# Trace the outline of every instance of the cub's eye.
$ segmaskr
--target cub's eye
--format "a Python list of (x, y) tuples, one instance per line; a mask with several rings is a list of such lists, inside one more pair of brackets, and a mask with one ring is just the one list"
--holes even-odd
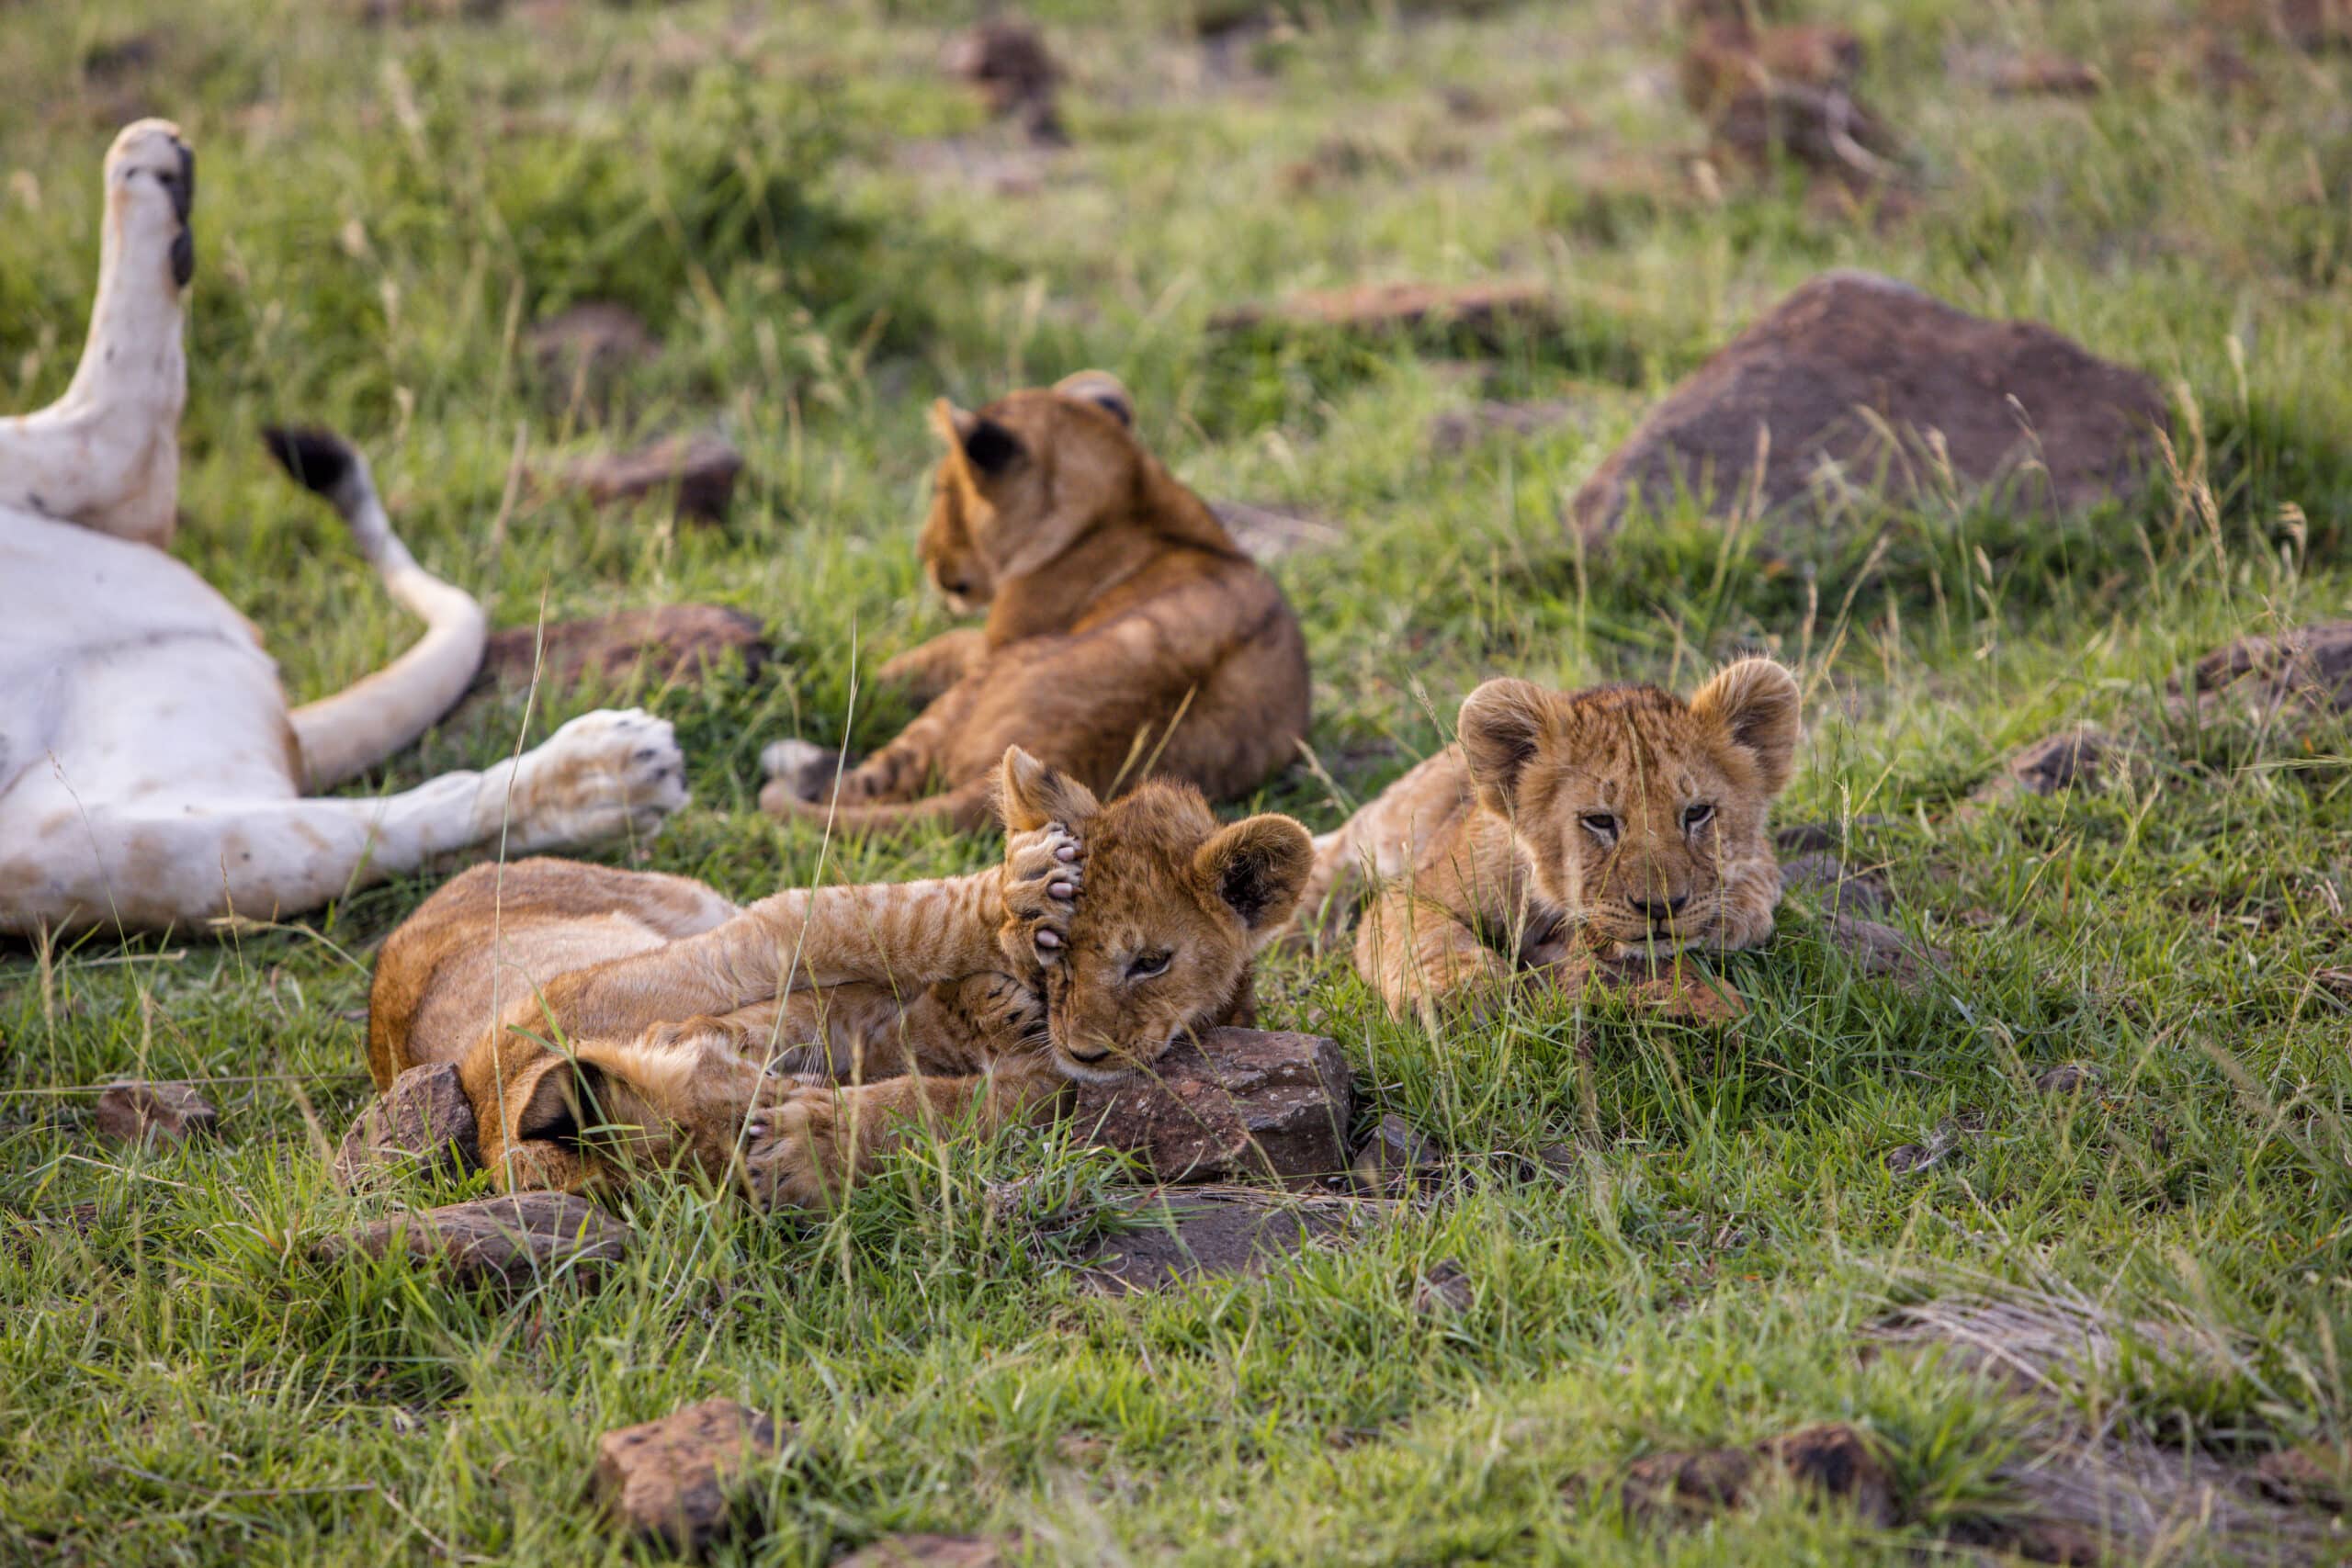
[(1582, 824), (1589, 830), (1604, 839), (1614, 838), (1618, 831), (1618, 820), (1613, 815), (1606, 813), (1585, 814), (1581, 818)]
[(1683, 826), (1687, 831), (1694, 831), (1711, 820), (1714, 813), (1713, 805), (1706, 803), (1698, 803), (1688, 807), (1683, 814)]
[(1126, 977), (1132, 980), (1147, 979), (1164, 974), (1170, 966), (1172, 955), (1165, 951), (1143, 953), (1131, 959), (1126, 969)]

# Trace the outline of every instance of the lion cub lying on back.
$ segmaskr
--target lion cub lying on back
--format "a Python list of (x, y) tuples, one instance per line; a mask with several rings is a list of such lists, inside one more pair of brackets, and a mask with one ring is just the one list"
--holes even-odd
[(933, 424), (946, 446), (920, 548), (931, 581), (958, 611), (989, 605), (986, 626), (951, 633), (893, 660), (882, 673), (910, 685), (930, 705), (897, 739), (836, 780), (834, 751), (805, 741), (778, 741), (763, 757), (775, 778), (761, 796), (767, 811), (865, 829), (937, 819), (967, 831), (987, 821), (989, 778), (1006, 746), (1020, 744), (1100, 795), (1148, 776), (1181, 780), (1218, 799), (1241, 795), (1295, 759), (1308, 723), (1308, 675), (1303, 634), (1281, 590), (1233, 541), (1211, 513), (1136, 439), (1128, 393), (1107, 374), (1086, 371), (1052, 388), (1015, 391), (974, 413), (937, 402)]
[(1310, 917), (1362, 869), (1377, 881), (1354, 948), (1357, 967), (1396, 1015), (1487, 1000), (1530, 971), (1577, 981), (1593, 960), (1659, 957), (1682, 949), (1734, 950), (1769, 936), (1781, 886), (1767, 823), (1770, 803), (1789, 783), (1800, 730), (1800, 693), (1793, 676), (1770, 659), (1746, 659), (1725, 667), (1687, 702), (1651, 686), (1612, 686), (1560, 694), (1515, 679), (1486, 682), (1461, 706), (1456, 744), (1417, 766), (1336, 831), (1317, 840), (1317, 870), (1303, 905)]
[(688, 1163), (766, 1201), (815, 1205), (915, 1125), (969, 1114), (985, 1129), (1047, 1109), (1065, 1081), (1141, 1070), (1186, 1032), (1253, 1020), (1253, 953), (1291, 914), (1313, 863), (1309, 836), (1291, 818), (1264, 815), (1222, 828), (1189, 786), (1150, 784), (1105, 807), (1081, 785), (1014, 748), (998, 771), (1008, 856), (1001, 867), (941, 881), (786, 891), (742, 909), (692, 880), (548, 860), (475, 867), (430, 897), (384, 944), (370, 993), (369, 1064), (379, 1088), (412, 1065), (453, 1061), (478, 1121), (483, 1156), (505, 1186), (585, 1190), (618, 1181), (628, 1169)]

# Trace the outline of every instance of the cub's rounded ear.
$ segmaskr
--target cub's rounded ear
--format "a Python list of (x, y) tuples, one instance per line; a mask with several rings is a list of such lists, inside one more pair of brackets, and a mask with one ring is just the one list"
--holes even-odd
[(1691, 698), (1690, 710), (1702, 722), (1718, 727), (1731, 743), (1747, 750), (1756, 758), (1761, 783), (1770, 793), (1777, 794), (1786, 786), (1792, 773), (1795, 750), (1801, 736), (1801, 692), (1795, 677), (1771, 659), (1758, 657), (1736, 660), (1722, 670)]
[(934, 399), (929, 409), (927, 418), (931, 428), (946, 446), (961, 449), (967, 433), (978, 423), (978, 416), (952, 403), (947, 398)]
[(1055, 820), (1074, 828), (1100, 810), (1099, 801), (1087, 787), (1017, 746), (1009, 747), (1000, 764), (996, 794), (997, 811), (1006, 832), (1037, 831)]
[(1457, 734), (1482, 806), (1507, 815), (1514, 807), (1519, 784), (1552, 725), (1555, 694), (1529, 681), (1500, 677), (1482, 683), (1464, 699), (1457, 718)]
[(1056, 383), (1053, 389), (1059, 395), (1092, 403), (1109, 412), (1123, 424), (1132, 428), (1135, 417), (1133, 397), (1117, 378), (1106, 371), (1089, 369), (1074, 373)]
[(1193, 859), (1194, 874), (1207, 890), (1232, 908), (1251, 933), (1264, 938), (1280, 929), (1295, 908), (1314, 865), (1314, 849), (1308, 831), (1295, 820), (1281, 815), (1263, 814), (1224, 828), (1200, 847)]
[(513, 1130), (509, 1142), (551, 1142), (570, 1148), (582, 1145), (587, 1129), (603, 1127), (608, 1120), (602, 1107), (605, 1087), (603, 1071), (589, 1064), (551, 1053), (530, 1066), (506, 1087), (506, 1100)]

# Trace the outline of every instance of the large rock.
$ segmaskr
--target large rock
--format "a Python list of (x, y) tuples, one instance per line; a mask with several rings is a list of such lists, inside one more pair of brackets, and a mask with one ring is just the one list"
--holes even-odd
[(415, 1173), (461, 1174), (480, 1168), (481, 1159), (475, 1115), (453, 1065), (439, 1062), (411, 1068), (400, 1075), (383, 1095), (361, 1111), (334, 1156), (330, 1171), (338, 1186), (352, 1191)]
[(696, 1558), (728, 1533), (736, 1487), (746, 1471), (783, 1451), (778, 1426), (763, 1414), (732, 1400), (718, 1398), (689, 1406), (664, 1418), (605, 1433), (599, 1438), (592, 1491), (607, 1517), (629, 1533), (659, 1543), (673, 1554)]
[(103, 1138), (120, 1146), (151, 1142), (159, 1145), (177, 1145), (217, 1130), (218, 1112), (193, 1085), (182, 1082), (126, 1081), (108, 1086), (101, 1094), (95, 1111), (95, 1126)]
[(518, 690), (530, 684), (536, 670), (543, 686), (575, 687), (593, 674), (605, 690), (616, 688), (634, 675), (653, 685), (696, 682), (732, 654), (750, 671), (764, 662), (769, 654), (759, 620), (742, 612), (714, 605), (690, 604), (626, 611), (598, 617), (503, 629), (490, 636), (482, 666), (482, 677), (501, 687)]
[(311, 1256), (326, 1262), (355, 1252), (379, 1258), (399, 1248), (416, 1262), (442, 1269), (461, 1284), (495, 1280), (517, 1287), (571, 1273), (593, 1280), (626, 1255), (631, 1233), (584, 1197), (536, 1190), (400, 1214), (365, 1224), (350, 1233), (320, 1238)]
[(1076, 1094), (1075, 1123), (1083, 1135), (1137, 1155), (1155, 1177), (1169, 1181), (1225, 1179), (1242, 1176), (1306, 1177), (1344, 1172), (1349, 1167), (1346, 1138), (1353, 1110), (1353, 1086), (1345, 1056), (1332, 1040), (1304, 1033), (1222, 1029), (1210, 1032), (1198, 1043), (1181, 1042), (1159, 1059), (1148, 1075), (1108, 1085), (1080, 1085)]
[(1135, 1227), (1096, 1243), (1080, 1259), (1089, 1284), (1108, 1294), (1121, 1294), (1165, 1290), (1204, 1276), (1260, 1274), (1318, 1239), (1341, 1237), (1351, 1230), (1362, 1202), (1330, 1199), (1303, 1200), (1272, 1193), (1226, 1191), (1150, 1193), (1130, 1211)]
[[(1791, 510), (1824, 485), (1873, 485), (1894, 502), (1910, 502), (1931, 465), (1921, 450), (1932, 431), (1958, 480), (1970, 487), (2005, 487), (2020, 508), (2070, 512), (2138, 489), (2150, 431), (2165, 422), (2165, 398), (2153, 378), (2100, 359), (2044, 326), (1973, 317), (1893, 278), (1839, 270), (1804, 285), (1671, 393), (1572, 499), (1568, 522), (1594, 544), (1616, 530), (1632, 506), (1666, 510), (1685, 488), (1718, 517)], [(1881, 423), (1905, 444), (1890, 452)]]

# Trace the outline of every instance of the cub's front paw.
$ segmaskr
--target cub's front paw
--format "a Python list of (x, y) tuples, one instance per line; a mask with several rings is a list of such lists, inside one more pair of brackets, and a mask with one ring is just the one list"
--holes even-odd
[(745, 1184), (753, 1200), (763, 1207), (786, 1206), (816, 1211), (830, 1206), (842, 1193), (849, 1176), (846, 1142), (841, 1127), (838, 1096), (829, 1088), (791, 1089), (771, 1103), (754, 1109), (746, 1125), (742, 1166)]
[(1000, 932), (1000, 945), (1009, 960), (1024, 966), (1052, 960), (1067, 946), (1069, 925), (1083, 879), (1083, 846), (1077, 835), (1062, 823), (1050, 822), (1040, 829), (1009, 836), (1003, 884), (1004, 921)]

